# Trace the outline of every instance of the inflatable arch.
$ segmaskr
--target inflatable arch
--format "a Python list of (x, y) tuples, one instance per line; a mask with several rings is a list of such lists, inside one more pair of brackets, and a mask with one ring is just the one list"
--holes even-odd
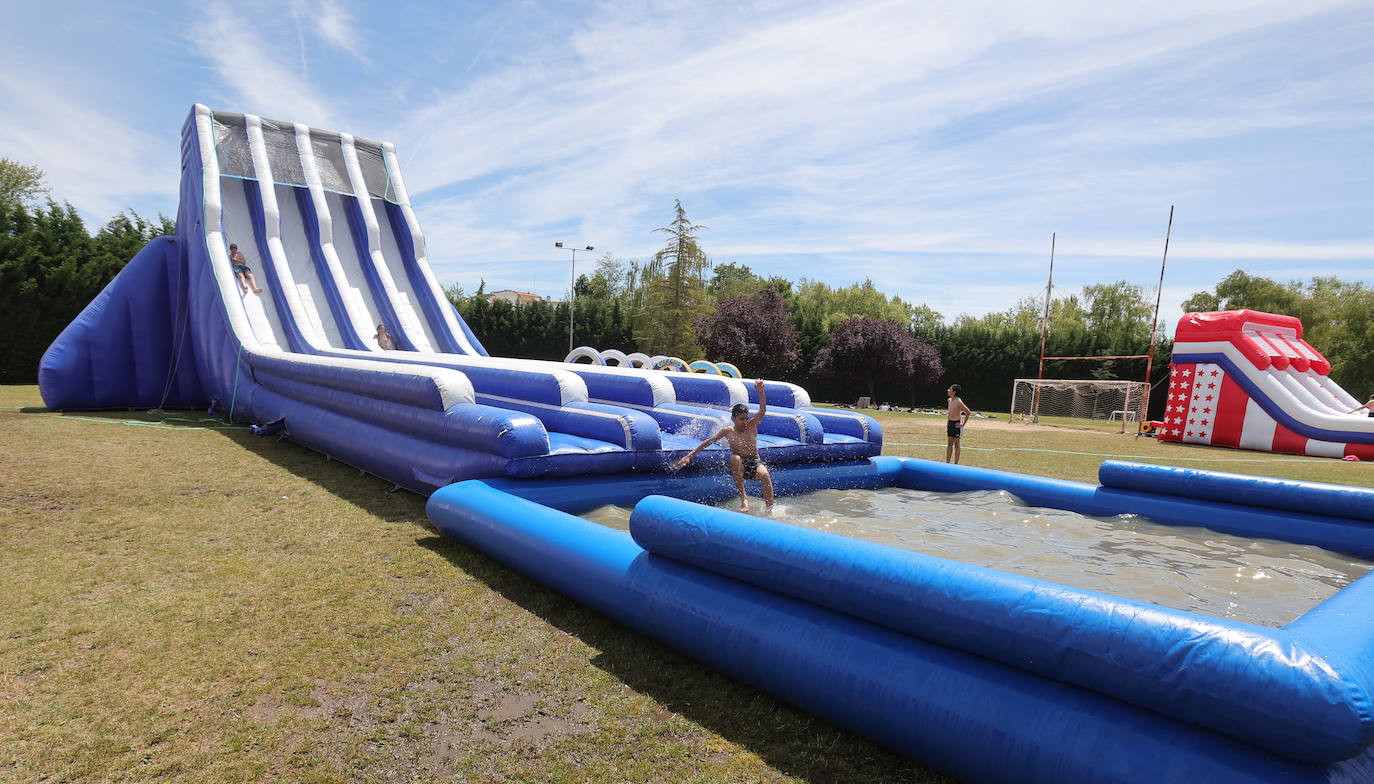
[(575, 349), (568, 354), (564, 361), (567, 363), (575, 363), (582, 359), (587, 359), (591, 365), (607, 365), (606, 360), (602, 353), (593, 348), (586, 346), (575, 348)]

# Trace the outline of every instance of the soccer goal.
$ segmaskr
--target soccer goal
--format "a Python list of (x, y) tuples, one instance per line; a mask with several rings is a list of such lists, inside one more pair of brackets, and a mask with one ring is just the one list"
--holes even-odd
[(1142, 381), (1041, 379), (1015, 379), (1011, 405), (1011, 422), (1037, 423), (1043, 418), (1079, 419), (1106, 422), (1138, 423), (1143, 419), (1147, 384)]

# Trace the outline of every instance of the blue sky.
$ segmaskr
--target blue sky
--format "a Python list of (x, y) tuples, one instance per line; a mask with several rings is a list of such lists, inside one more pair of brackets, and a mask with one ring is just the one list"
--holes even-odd
[(1369, 2), (841, 2), (425, 2), (365, 3), (348, 0), (242, 1), (232, 4), (22, 3), (9, 10), (0, 37), (0, 156), (43, 167), (55, 195), (72, 202), (93, 227), (122, 210), (175, 215), (180, 127), (194, 102), (395, 142), (435, 271), (445, 284), (525, 289), (559, 298), (568, 285), (569, 257), (552, 243), (595, 244), (596, 254), (579, 254), (579, 272), (605, 250), (626, 259), (651, 256), (680, 197), (714, 261), (746, 264), (759, 274), (815, 279), (839, 286), (869, 278), (881, 289), (952, 316), (1000, 311), (1044, 290), (1052, 233), (1057, 233), (1056, 292), (1119, 279), (1154, 289), (1170, 205), (1177, 205), (1161, 316), (1172, 326), (1182, 300), (1238, 269), (1283, 281), (1325, 274), (1374, 284), (1374, 8)]

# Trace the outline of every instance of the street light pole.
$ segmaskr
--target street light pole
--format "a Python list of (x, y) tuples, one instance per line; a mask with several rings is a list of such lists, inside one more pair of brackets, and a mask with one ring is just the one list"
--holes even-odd
[(569, 352), (571, 353), (574, 347), (573, 320), (575, 301), (575, 259), (577, 250), (583, 250), (590, 251), (594, 250), (594, 246), (587, 244), (584, 248), (570, 247), (565, 247), (563, 242), (557, 240), (554, 247), (565, 249), (571, 251), (572, 255), (572, 263), (570, 271), (569, 312)]

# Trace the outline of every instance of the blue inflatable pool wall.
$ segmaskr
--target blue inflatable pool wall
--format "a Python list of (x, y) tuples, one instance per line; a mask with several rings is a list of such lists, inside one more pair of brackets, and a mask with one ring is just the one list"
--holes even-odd
[[(721, 471), (637, 481), (502, 480), (461, 482), (442, 489), (429, 498), (430, 518), (445, 531), (551, 587), (716, 668), (964, 780), (996, 782), (1305, 782), (1374, 781), (1374, 670), (1374, 576), (1364, 577), (1280, 630), (1227, 621), (855, 540), (694, 503), (730, 497)], [(1096, 486), (904, 458), (880, 458), (843, 464), (780, 466), (773, 473), (781, 495), (829, 487), (1008, 490), (1036, 504), (1096, 515), (1134, 513), (1163, 522), (1308, 541), (1349, 552), (1371, 553), (1370, 520), (1356, 490), (1315, 484), (1107, 462)], [(606, 503), (634, 505), (628, 535), (571, 515)], [(1239, 491), (1236, 499), (1267, 503), (1270, 493), (1313, 499), (1301, 512), (1213, 500), (1224, 488)], [(1167, 474), (1163, 493), (1143, 490), (1158, 471)]]

